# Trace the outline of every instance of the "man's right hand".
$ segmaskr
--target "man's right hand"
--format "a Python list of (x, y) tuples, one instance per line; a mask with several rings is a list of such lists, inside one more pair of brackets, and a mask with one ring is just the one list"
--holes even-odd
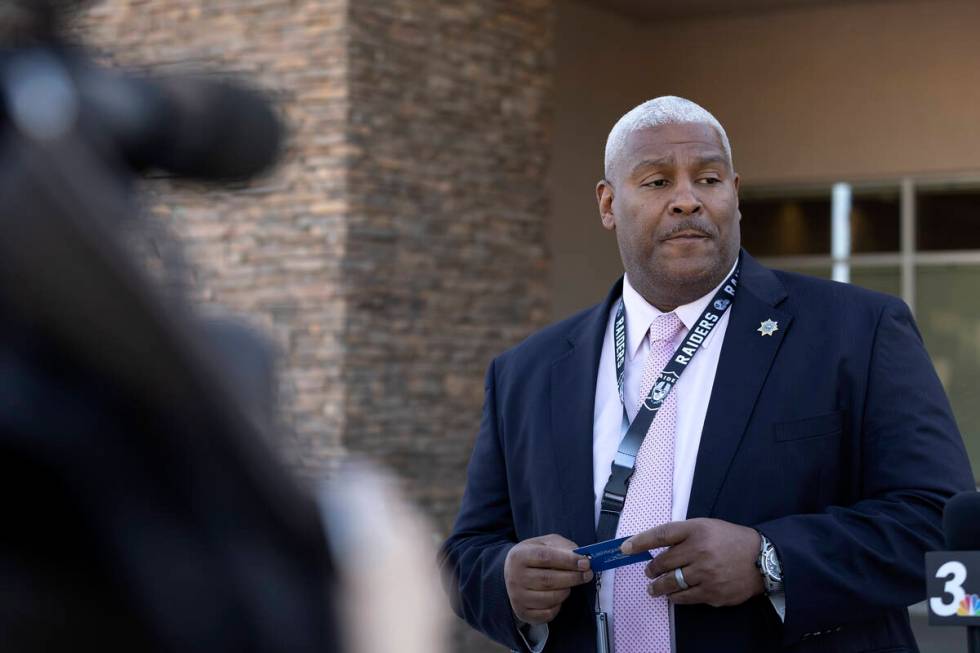
[(505, 561), (504, 573), (506, 586), (512, 608), (518, 619), (532, 625), (547, 623), (553, 620), (558, 613), (563, 602), (569, 596), (571, 587), (590, 582), (593, 577), (587, 557), (572, 552), (578, 545), (556, 533), (528, 539), (517, 544), (509, 551)]

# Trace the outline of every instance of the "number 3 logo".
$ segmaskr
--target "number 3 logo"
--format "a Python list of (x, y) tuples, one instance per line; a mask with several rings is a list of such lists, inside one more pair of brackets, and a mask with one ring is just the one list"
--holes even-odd
[(943, 589), (944, 593), (952, 596), (952, 600), (947, 604), (938, 597), (930, 599), (930, 607), (936, 615), (946, 617), (955, 615), (959, 604), (965, 597), (965, 592), (962, 585), (967, 576), (966, 566), (957, 561), (948, 561), (937, 570), (936, 577), (941, 579), (948, 578)]

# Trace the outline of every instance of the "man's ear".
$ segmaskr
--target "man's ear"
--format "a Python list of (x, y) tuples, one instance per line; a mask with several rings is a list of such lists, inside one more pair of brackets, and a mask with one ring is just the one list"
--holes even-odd
[(733, 183), (736, 195), (736, 210), (738, 217), (738, 221), (740, 222), (742, 218), (739, 203), (739, 197), (738, 193), (740, 184), (740, 178), (738, 174), (734, 175)]
[(611, 183), (605, 179), (601, 179), (596, 186), (596, 194), (601, 221), (604, 228), (611, 231), (615, 229), (615, 217), (613, 211), (614, 188)]

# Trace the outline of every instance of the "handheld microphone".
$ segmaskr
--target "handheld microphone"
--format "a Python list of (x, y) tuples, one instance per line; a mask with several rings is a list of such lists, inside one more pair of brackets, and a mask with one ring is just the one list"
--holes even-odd
[(214, 181), (246, 179), (263, 171), (277, 159), (283, 129), (270, 103), (259, 92), (229, 81), (187, 76), (175, 76), (158, 78), (116, 75), (94, 68), (86, 68), (76, 75), (83, 124), (100, 127), (115, 144), (128, 163), (136, 170), (156, 168), (184, 177)]
[(929, 625), (967, 627), (968, 653), (980, 653), (980, 494), (976, 491), (965, 491), (949, 499), (944, 509), (943, 524), (947, 551), (928, 551), (925, 556), (929, 619)]
[(271, 104), (260, 92), (228, 81), (189, 76), (154, 77), (114, 73), (89, 64), (82, 55), (54, 46), (25, 49), (0, 59), (0, 94), (12, 125), (35, 141), (53, 141), (73, 131), (110, 157), (117, 156), (134, 170), (159, 169), (179, 176), (214, 181), (242, 180), (262, 172), (278, 158), (283, 129)]
[[(948, 501), (944, 511), (943, 525), (948, 551), (980, 551), (980, 492), (974, 491), (967, 491), (956, 495)], [(967, 629), (968, 653), (980, 653), (980, 626), (968, 625)]]
[(980, 551), (980, 492), (972, 491), (966, 491), (956, 495), (947, 502), (943, 517), (943, 526), (948, 550)]

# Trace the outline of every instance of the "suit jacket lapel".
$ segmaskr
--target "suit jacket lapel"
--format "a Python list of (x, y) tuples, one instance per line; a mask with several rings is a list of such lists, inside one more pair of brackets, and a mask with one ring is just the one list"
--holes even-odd
[(569, 538), (581, 545), (595, 542), (593, 479), (593, 427), (595, 394), (598, 368), (611, 305), (622, 295), (622, 278), (613, 287), (604, 302), (595, 308), (577, 328), (568, 335), (569, 351), (553, 363), (551, 371), (550, 399), (552, 448), (556, 463), (570, 530)]
[[(785, 289), (773, 273), (759, 264), (743, 250), (739, 286), (725, 336), (700, 442), (688, 511), (688, 518), (710, 516), (730, 465), (740, 443), (760, 392), (778, 349), (790, 326), (792, 315), (775, 307), (786, 297)], [(762, 323), (770, 319), (778, 323), (778, 330), (770, 335), (763, 335), (759, 330)]]

